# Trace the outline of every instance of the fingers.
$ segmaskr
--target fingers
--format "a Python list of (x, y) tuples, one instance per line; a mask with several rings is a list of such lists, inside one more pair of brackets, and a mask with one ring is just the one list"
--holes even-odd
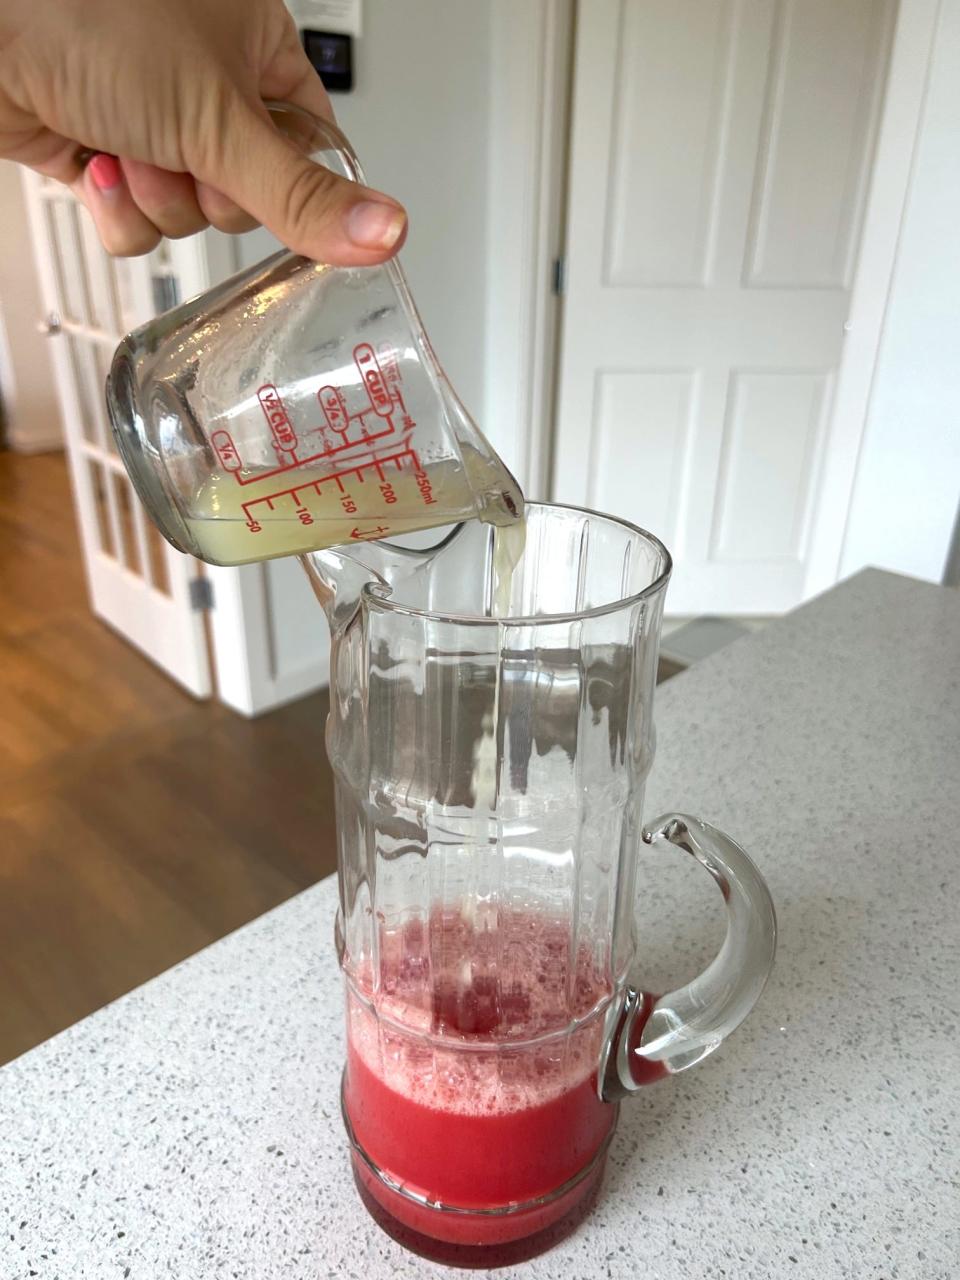
[(188, 174), (176, 173), (145, 163), (96, 153), (73, 188), (90, 210), (105, 248), (114, 256), (134, 256), (152, 251), (162, 235), (176, 240), (206, 228), (210, 220), (202, 206), (192, 177)]
[(132, 197), (119, 162), (114, 156), (98, 153), (92, 157), (80, 176), (70, 185), (91, 213), (101, 241), (108, 252), (116, 256), (136, 256), (150, 252), (158, 244), (161, 237), (158, 229), (139, 207)]
[(232, 234), (238, 234), (252, 230), (259, 225), (256, 219), (247, 214), (232, 200), (214, 187), (202, 182), (196, 182), (195, 187), (198, 203), (207, 221), (218, 230)]
[(201, 207), (193, 179), (188, 174), (171, 172), (143, 162), (122, 159), (121, 166), (128, 190), (134, 202), (161, 235), (174, 239), (186, 237), (207, 227), (208, 219)]
[(35, 142), (28, 163), (38, 172), (69, 186), (91, 213), (100, 239), (107, 251), (116, 256), (134, 256), (149, 252), (158, 244), (161, 234), (183, 235), (206, 225), (193, 192), (193, 184), (188, 175), (172, 174), (149, 165), (129, 161), (119, 162), (116, 157), (103, 153), (91, 153), (72, 140), (46, 130)]
[(370, 265), (386, 260), (401, 246), (406, 230), (406, 215), (401, 205), (386, 195), (351, 182), (308, 160), (283, 138), (266, 117), (240, 101), (231, 114), (216, 172), (209, 176), (214, 185), (260, 221), (289, 248), (308, 257), (335, 265)]
[(50, 133), (45, 136), (45, 146), (30, 163), (36, 171), (69, 186), (91, 213), (100, 239), (107, 251), (116, 256), (134, 256), (149, 252), (159, 243), (160, 233), (155, 224), (139, 208), (128, 188), (122, 168), (116, 157), (102, 153), (90, 154), (73, 141)]
[(70, 187), (82, 177), (85, 162), (83, 150), (75, 141), (45, 129), (31, 141), (31, 146), (9, 157), (27, 165), (41, 175), (55, 180)]

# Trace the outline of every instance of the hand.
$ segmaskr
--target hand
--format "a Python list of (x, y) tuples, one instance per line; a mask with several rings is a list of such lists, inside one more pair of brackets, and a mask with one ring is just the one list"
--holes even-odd
[(263, 99), (285, 100), (332, 120), (329, 98), (300, 45), (296, 25), (279, 0), (0, 0), (0, 156), (17, 161), (70, 186), (91, 212), (104, 246), (115, 255), (148, 253), (162, 237), (180, 238), (212, 225), (228, 233), (248, 230), (259, 221), (295, 252), (336, 265), (367, 265), (385, 260), (400, 247), (407, 226), (404, 208), (387, 196), (342, 179), (304, 158), (271, 124)]

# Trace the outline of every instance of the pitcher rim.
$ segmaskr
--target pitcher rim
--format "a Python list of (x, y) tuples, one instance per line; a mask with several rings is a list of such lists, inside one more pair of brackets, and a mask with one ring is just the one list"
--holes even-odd
[[(654, 597), (667, 586), (673, 570), (672, 556), (662, 540), (638, 524), (618, 516), (573, 504), (533, 501), (525, 501), (525, 511), (530, 508), (568, 511), (614, 523), (642, 537), (658, 551), (663, 565), (656, 578), (642, 590), (592, 608), (546, 614), (493, 617), (420, 608), (391, 600), (390, 586), (381, 579), (365, 583), (361, 589), (361, 600), (379, 609), (430, 621), (467, 626), (490, 627), (518, 627), (572, 623), (604, 616)], [(463, 524), (459, 524), (430, 550), (436, 551), (457, 534)], [(399, 547), (384, 538), (389, 545), (414, 557), (422, 555), (422, 551)]]

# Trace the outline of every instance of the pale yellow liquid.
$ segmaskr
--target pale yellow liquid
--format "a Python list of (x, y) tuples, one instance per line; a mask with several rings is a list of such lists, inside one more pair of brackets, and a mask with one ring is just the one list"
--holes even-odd
[(505, 617), (518, 610), (511, 607), (515, 572), (522, 558), (525, 547), (527, 530), (526, 518), (522, 518), (508, 525), (497, 526), (494, 530), (493, 553), (491, 568), (493, 588), (491, 603), (491, 610), (494, 617)]
[[(401, 534), (462, 521), (475, 515), (474, 500), (462, 467), (452, 461), (435, 463), (423, 471), (415, 471), (411, 464), (383, 463), (382, 474), (367, 468), (361, 476), (344, 477), (339, 483), (326, 472), (304, 468), (240, 485), (233, 474), (213, 473), (195, 496), (192, 515), (185, 519), (203, 558), (211, 563), (236, 565), (365, 540), (393, 538)], [(284, 486), (296, 486), (296, 493), (284, 492)]]

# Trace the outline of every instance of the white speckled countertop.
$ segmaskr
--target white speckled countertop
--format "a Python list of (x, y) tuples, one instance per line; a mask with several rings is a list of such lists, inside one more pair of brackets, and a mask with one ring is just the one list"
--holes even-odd
[[(530, 1278), (798, 1280), (946, 1280), (960, 1275), (960, 891), (960, 593), (870, 570), (775, 625), (737, 643), (657, 691), (659, 753), (648, 794), (648, 817), (667, 807), (701, 813), (740, 838), (765, 871), (778, 906), (782, 939), (774, 978), (750, 1020), (710, 1061), (624, 1105), (600, 1204), (578, 1233), (543, 1257), (497, 1274)], [(354, 1193), (338, 1111), (342, 999), (331, 940), (336, 884), (329, 879), (0, 1070), (0, 1279), (342, 1280), (462, 1274), (408, 1255), (375, 1227)], [(716, 905), (688, 859), (650, 855), (641, 908), (646, 939), (644, 986), (680, 979), (703, 965), (719, 937)]]

